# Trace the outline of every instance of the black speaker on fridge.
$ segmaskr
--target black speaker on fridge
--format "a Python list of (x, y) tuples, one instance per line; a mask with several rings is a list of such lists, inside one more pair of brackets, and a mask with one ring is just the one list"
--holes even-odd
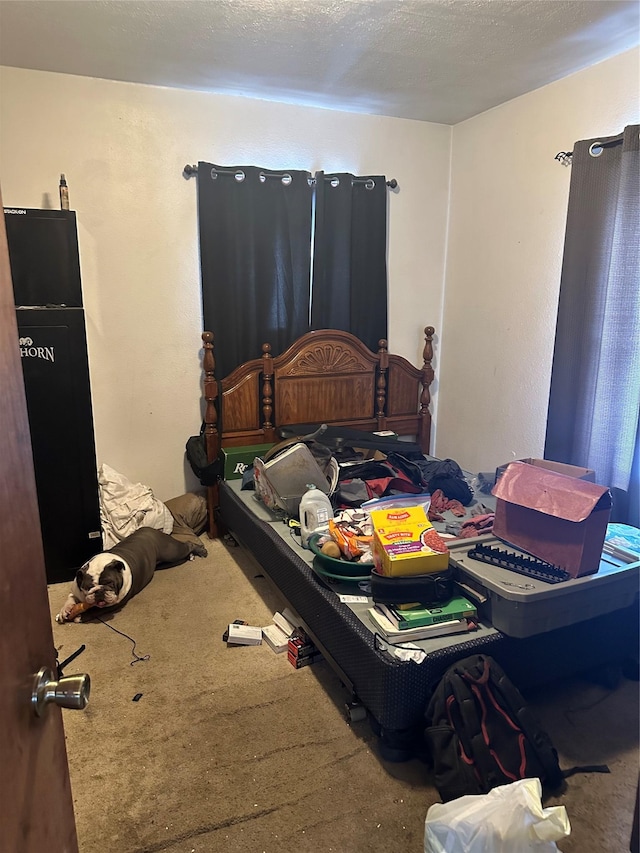
[(81, 286), (75, 213), (70, 211), (46, 211), (4, 207), (24, 378), (47, 577), (49, 584), (70, 580), (78, 567), (102, 548), (95, 446), (86, 335)]

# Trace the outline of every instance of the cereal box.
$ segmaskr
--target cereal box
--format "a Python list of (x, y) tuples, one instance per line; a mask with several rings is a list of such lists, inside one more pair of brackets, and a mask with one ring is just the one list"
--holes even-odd
[(373, 557), (377, 572), (386, 576), (406, 576), (443, 571), (448, 568), (449, 556), (447, 546), (429, 521), (423, 506), (399, 507), (370, 511), (374, 530), (373, 547)]

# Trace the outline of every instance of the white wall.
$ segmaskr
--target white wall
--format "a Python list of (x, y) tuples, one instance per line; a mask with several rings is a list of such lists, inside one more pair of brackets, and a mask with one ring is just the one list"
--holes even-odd
[(161, 501), (198, 486), (184, 460), (184, 443), (200, 426), (199, 340), (202, 329), (196, 209), (196, 183), (182, 178), (183, 165), (203, 159), (226, 165), (253, 164), (271, 168), (285, 167), (384, 174), (399, 181), (399, 192), (389, 194), (390, 347), (420, 366), (425, 324), (441, 325), (449, 186), (451, 129), (447, 126), (322, 110), (261, 101), (7, 68), (0, 69), (0, 178), (5, 206), (58, 207), (58, 174), (66, 173), (72, 209), (77, 210), (98, 458), (132, 479), (149, 485)]
[(510, 459), (543, 454), (566, 215), (571, 170), (553, 159), (558, 151), (570, 151), (576, 140), (618, 134), (626, 125), (638, 123), (640, 114), (640, 51), (634, 49), (457, 125), (453, 128), (451, 213), (447, 259), (443, 332), (436, 373), (440, 382), (436, 450), (440, 457), (454, 457), (466, 470), (489, 471)]
[(229, 165), (251, 163), (266, 166), (382, 173), (399, 181), (400, 191), (389, 194), (390, 347), (420, 365), (423, 326), (431, 323), (437, 328), (433, 409), (436, 416), (435, 453), (457, 459), (468, 470), (489, 470), (513, 457), (542, 455), (570, 172), (553, 159), (558, 150), (570, 150), (577, 139), (614, 134), (639, 120), (639, 51), (635, 49), (453, 127), (17, 69), (0, 68), (0, 178), (5, 206), (56, 207), (59, 172), (66, 173), (78, 218), (98, 457), (130, 478), (150, 485), (162, 500), (197, 486), (184, 460), (185, 439), (198, 429), (200, 414), (199, 342), (201, 318), (195, 181), (182, 178), (183, 165), (203, 159)]

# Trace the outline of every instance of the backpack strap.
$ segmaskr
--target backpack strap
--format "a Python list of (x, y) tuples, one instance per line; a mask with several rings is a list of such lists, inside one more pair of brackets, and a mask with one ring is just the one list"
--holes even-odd
[(583, 766), (576, 766), (561, 771), (562, 777), (565, 778), (569, 777), (577, 773), (611, 773), (610, 768), (606, 765), (587, 765)]
[(536, 756), (542, 768), (542, 783), (552, 789), (558, 788), (562, 781), (563, 775), (559, 765), (558, 755), (548, 735), (537, 722), (519, 690), (507, 676), (497, 662), (491, 658), (492, 681), (501, 698), (517, 721), (528, 741), (535, 751)]
[(489, 657), (479, 655), (467, 660), (459, 673), (456, 666), (456, 677), (452, 684), (453, 690), (459, 705), (464, 729), (469, 739), (472, 752), (486, 792), (494, 787), (514, 780), (505, 775), (492, 754), (491, 749), (484, 736), (481, 720), (478, 714), (478, 703), (486, 700), (490, 679)]

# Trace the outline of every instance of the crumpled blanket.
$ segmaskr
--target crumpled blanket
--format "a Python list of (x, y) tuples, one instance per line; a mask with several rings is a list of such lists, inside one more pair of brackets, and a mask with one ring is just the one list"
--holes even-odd
[(470, 538), (491, 532), (495, 517), (494, 513), (487, 513), (482, 515), (477, 515), (463, 523), (459, 534), (459, 538)]
[(428, 516), (430, 521), (444, 521), (444, 517), (441, 513), (449, 510), (457, 517), (465, 517), (466, 511), (460, 501), (455, 499), (450, 499), (445, 495), (441, 489), (436, 489), (431, 496), (431, 501)]
[(167, 534), (171, 534), (174, 526), (174, 517), (164, 503), (155, 498), (151, 489), (147, 486), (140, 483), (134, 484), (114, 469), (103, 463), (98, 470), (99, 501), (104, 550), (107, 550), (139, 528), (144, 526), (158, 529)]

